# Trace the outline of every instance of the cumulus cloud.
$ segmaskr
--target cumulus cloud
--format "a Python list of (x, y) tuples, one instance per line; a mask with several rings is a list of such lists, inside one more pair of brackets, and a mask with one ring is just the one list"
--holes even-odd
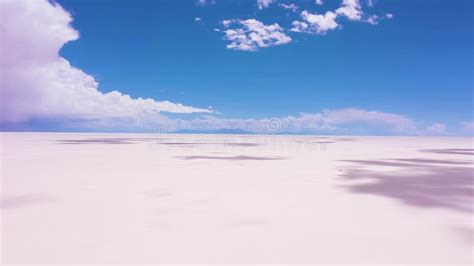
[(446, 134), (447, 132), (447, 127), (443, 124), (439, 123), (435, 123), (426, 128), (426, 133), (429, 135), (439, 135)]
[(393, 18), (393, 14), (388, 13), (383, 16), (375, 15), (370, 15), (366, 17), (366, 18), (361, 21), (364, 22), (365, 22), (372, 25), (377, 25), (379, 22), (380, 21), (384, 19), (391, 19)]
[(222, 21), (221, 20), (221, 24), (225, 27), (227, 28), (228, 27), (232, 24), (233, 20), (229, 19), (227, 19)]
[(343, 0), (342, 4), (340, 5), (342, 6), (337, 9), (336, 10), (336, 14), (341, 15), (346, 17), (350, 20), (358, 21), (361, 20), (363, 12), (362, 13), (361, 6), (359, 0)]
[(339, 25), (335, 20), (337, 15), (334, 12), (328, 11), (323, 15), (319, 14), (313, 14), (305, 10), (301, 12), (301, 16), (304, 21), (293, 21), (291, 31), (296, 32), (303, 32), (312, 33), (325, 34), (327, 31), (336, 29)]
[(325, 110), (320, 114), (323, 118), (324, 123), (337, 126), (339, 125), (357, 123), (366, 123), (372, 125), (377, 125), (385, 127), (394, 132), (404, 133), (413, 132), (416, 130), (416, 126), (413, 120), (402, 115), (383, 112), (377, 111), (371, 111), (360, 109), (348, 108), (350, 109), (329, 110)]
[(215, 0), (197, 0), (196, 3), (198, 5), (202, 6), (211, 5), (216, 3)]
[[(228, 20), (221, 21), (222, 26), (227, 30), (213, 29), (216, 31), (221, 31), (225, 33), (225, 39), (232, 41), (227, 46), (228, 49), (247, 51), (255, 51), (262, 48), (289, 43), (293, 39), (284, 33), (285, 30), (278, 24), (265, 25), (256, 19), (239, 20), (241, 19)], [(316, 34), (325, 34), (329, 31), (342, 28), (340, 22), (337, 21), (341, 18), (345, 18), (352, 21), (364, 22), (373, 25), (378, 24), (380, 20), (387, 18), (390, 19), (394, 17), (390, 13), (382, 16), (376, 15), (364, 15), (360, 0), (343, 0), (338, 8), (321, 13), (312, 13), (307, 10), (303, 10), (300, 14), (301, 20), (296, 20), (292, 22), (292, 26), (289, 31), (294, 32)], [(279, 3), (278, 6), (284, 9), (296, 12), (300, 7), (293, 3)], [(260, 9), (266, 8), (276, 1), (272, 0), (257, 0), (257, 4)], [(323, 0), (315, 0), (315, 5), (323, 5)], [(241, 25), (237, 28), (229, 28), (232, 23)]]
[[(0, 1), (0, 34), (1, 38), (0, 61), (1, 67), (0, 92), (1, 108), (0, 123), (19, 123), (33, 119), (43, 118), (60, 120), (65, 128), (70, 127), (138, 130), (160, 128), (166, 131), (185, 129), (201, 130), (238, 129), (259, 133), (285, 132), (342, 133), (351, 133), (356, 128), (368, 129), (373, 128), (392, 134), (420, 134), (415, 122), (411, 119), (402, 115), (359, 109), (347, 109), (325, 110), (313, 114), (303, 113), (297, 116), (287, 116), (275, 118), (251, 119), (227, 119), (206, 115), (190, 120), (169, 118), (163, 112), (180, 113), (212, 113), (211, 109), (197, 108), (167, 101), (157, 101), (152, 99), (134, 98), (117, 91), (103, 93), (99, 91), (99, 84), (94, 78), (83, 71), (72, 66), (66, 59), (59, 56), (58, 52), (65, 43), (79, 39), (79, 33), (70, 26), (72, 19), (69, 13), (59, 5), (46, 0)], [(290, 42), (291, 38), (285, 35), (282, 28), (277, 24), (266, 25), (255, 19), (246, 20), (226, 20), (221, 22), (227, 39), (231, 42), (227, 48), (232, 49), (253, 51), (261, 48), (284, 44)], [(320, 33), (333, 29), (338, 26), (334, 20), (335, 12), (318, 15), (307, 12), (302, 15), (307, 26)], [(426, 129), (432, 132), (441, 132), (447, 130), (443, 124), (433, 124)], [(473, 126), (472, 122), (466, 122), (464, 126), (472, 130)]]
[[(266, 25), (255, 19), (249, 19), (245, 20), (225, 20), (220, 23), (227, 29), (223, 30), (226, 39), (231, 42), (227, 45), (227, 49), (247, 51), (255, 51), (261, 48), (265, 48), (285, 44), (290, 42), (293, 40), (283, 32), (283, 28), (276, 23), (270, 25)], [(229, 28), (233, 23), (238, 27)]]
[(286, 10), (290, 10), (290, 11), (294, 12), (299, 9), (299, 6), (293, 3), (290, 4), (280, 3), (279, 6)]
[(24, 0), (20, 1), (6, 0), (0, 2), (1, 15), (0, 20), (0, 31), (2, 48), (0, 54), (0, 83), (1, 109), (0, 122), (19, 122), (42, 118), (69, 119), (77, 120), (123, 118), (134, 120), (160, 118), (159, 112), (186, 113), (208, 113), (212, 110), (193, 107), (167, 101), (157, 101), (152, 99), (134, 98), (117, 91), (103, 93), (98, 90), (99, 85), (93, 77), (74, 67), (64, 58), (57, 55), (63, 45), (79, 38), (78, 32), (69, 25), (72, 19), (69, 13), (62, 8), (59, 4), (45, 0)]
[(257, 0), (257, 5), (259, 9), (263, 9), (268, 7), (275, 1), (273, 0)]
[(341, 6), (333, 11), (328, 11), (323, 14), (311, 13), (306, 10), (302, 11), (300, 15), (302, 20), (293, 21), (291, 31), (296, 32), (300, 32), (316, 34), (324, 34), (331, 30), (339, 28), (341, 24), (337, 21), (340, 17), (344, 17), (352, 21), (359, 21), (374, 25), (378, 24), (381, 19), (388, 18), (393, 18), (393, 14), (387, 14), (383, 17), (376, 15), (372, 15), (364, 16), (361, 5), (359, 0), (342, 0)]
[(372, 25), (377, 25), (379, 20), (382, 19), (377, 15), (371, 15), (364, 21)]
[(393, 19), (394, 15), (389, 13), (382, 16), (376, 15), (370, 15), (366, 17), (366, 18), (361, 21), (364, 22), (365, 22), (372, 25), (376, 25), (380, 22), (379, 21), (386, 19)]

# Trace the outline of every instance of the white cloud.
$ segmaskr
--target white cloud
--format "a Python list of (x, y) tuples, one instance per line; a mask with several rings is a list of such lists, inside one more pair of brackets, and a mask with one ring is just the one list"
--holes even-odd
[(393, 14), (388, 13), (383, 16), (380, 16), (375, 14), (366, 16), (366, 18), (362, 20), (362, 21), (372, 25), (376, 25), (380, 22), (379, 21), (386, 19), (391, 19), (393, 18)]
[(447, 127), (443, 124), (439, 123), (435, 123), (426, 128), (426, 133), (429, 135), (437, 135), (446, 134), (447, 132)]
[(165, 132), (171, 132), (179, 130), (213, 131), (214, 130), (242, 130), (259, 134), (288, 133), (339, 134), (349, 134), (371, 135), (375, 134), (388, 135), (435, 135), (446, 134), (446, 127), (442, 124), (434, 124), (425, 128), (416, 126), (419, 125), (412, 119), (403, 115), (383, 112), (352, 108), (344, 109), (328, 109), (315, 113), (302, 113), (297, 116), (288, 116), (257, 119), (221, 118), (209, 115), (202, 115), (201, 117), (190, 120), (178, 119), (171, 119), (162, 115), (158, 118), (152, 120), (148, 117), (141, 120), (135, 120), (127, 118), (113, 119), (105, 119), (75, 122), (68, 125), (73, 127), (108, 128), (112, 127), (121, 129), (138, 130), (136, 129), (147, 130), (159, 129)]
[[(417, 129), (414, 121), (402, 115), (374, 111), (370, 111), (359, 109), (350, 108), (346, 109), (324, 110), (318, 113), (309, 114), (303, 113), (296, 117), (290, 116), (274, 118), (254, 119), (223, 119), (211, 116), (207, 116), (197, 119), (188, 121), (180, 120), (176, 125), (178, 129), (208, 130), (229, 129), (238, 129), (258, 133), (267, 133), (288, 132), (299, 133), (303, 132), (312, 133), (349, 133), (354, 132), (354, 128), (363, 128), (359, 133), (366, 134), (371, 134), (374, 129), (387, 134), (400, 134), (407, 135), (420, 133)], [(276, 127), (272, 127), (272, 123), (276, 124)]]
[(343, 0), (342, 4), (340, 5), (342, 6), (335, 10), (337, 15), (341, 15), (346, 17), (350, 20), (358, 21), (361, 20), (363, 14), (359, 0)]
[(462, 130), (468, 133), (473, 134), (474, 134), (474, 122), (472, 121), (468, 122), (461, 122)]
[[(265, 48), (285, 44), (291, 42), (292, 39), (283, 32), (283, 28), (276, 24), (266, 25), (255, 19), (249, 19), (245, 20), (225, 20), (221, 22), (228, 29), (222, 30), (225, 34), (225, 38), (231, 42), (227, 46), (228, 49), (247, 51), (255, 51), (261, 48)], [(231, 24), (235, 24), (239, 26), (238, 28), (228, 28)]]
[(314, 14), (304, 10), (301, 14), (302, 21), (293, 21), (291, 31), (296, 32), (300, 32), (316, 34), (324, 34), (331, 30), (337, 29), (340, 25), (338, 21), (338, 17), (345, 17), (352, 21), (359, 21), (374, 25), (378, 24), (381, 19), (388, 18), (393, 18), (393, 14), (387, 14), (383, 17), (374, 14), (372, 15), (364, 16), (361, 5), (359, 0), (342, 0), (340, 7), (333, 11), (328, 11), (324, 14)]
[(294, 12), (299, 9), (299, 6), (293, 3), (289, 4), (281, 3), (278, 5), (284, 9), (288, 10), (292, 10), (290, 11)]
[(297, 32), (304, 32), (309, 33), (310, 31), (310, 29), (308, 23), (299, 21), (293, 21), (292, 24), (292, 29), (291, 27), (290, 31)]
[(322, 113), (325, 123), (336, 125), (344, 124), (348, 124), (357, 122), (361, 122), (376, 125), (380, 125), (385, 126), (395, 132), (413, 132), (416, 128), (414, 121), (402, 115), (388, 113), (377, 111), (370, 111), (366, 110), (349, 108), (350, 109), (328, 110), (324, 110)]
[(194, 20), (194, 21), (199, 22), (203, 20), (199, 17), (195, 17)]
[[(259, 133), (273, 132), (268, 123), (276, 119), (224, 119), (211, 116), (205, 116), (194, 120), (172, 119), (164, 115), (163, 112), (183, 113), (210, 113), (210, 109), (197, 108), (167, 101), (157, 101), (152, 99), (134, 98), (117, 91), (103, 93), (98, 90), (99, 85), (95, 79), (81, 70), (72, 66), (66, 59), (59, 56), (58, 52), (64, 44), (79, 38), (79, 33), (70, 26), (71, 16), (60, 5), (44, 0), (27, 0), (21, 1), (5, 0), (0, 2), (2, 13), (0, 20), (0, 34), (2, 38), (2, 48), (0, 52), (1, 79), (0, 88), (1, 113), (0, 122), (22, 122), (31, 119), (56, 119), (64, 121), (63, 125), (71, 127), (102, 128), (126, 128), (134, 130), (159, 127), (167, 131), (182, 129), (241, 129)], [(289, 132), (345, 132), (350, 133), (354, 125), (368, 125), (362, 128), (375, 127), (387, 132), (398, 134), (419, 134), (414, 121), (402, 115), (358, 109), (338, 109), (334, 110), (324, 110), (318, 113), (276, 118), (279, 123), (278, 130)], [(255, 19), (231, 20), (222, 21), (227, 39), (231, 41), (228, 49), (250, 50), (284, 44), (290, 42), (291, 38), (285, 35), (282, 28), (277, 24), (266, 25)], [(307, 12), (302, 15), (307, 28), (321, 33), (337, 28), (334, 12), (318, 15)], [(443, 124), (434, 124), (428, 128), (432, 131), (443, 131)], [(472, 129), (474, 124), (465, 122), (465, 127)], [(236, 28), (229, 28), (234, 25), (240, 26)]]
[(364, 21), (372, 25), (377, 25), (379, 20), (382, 19), (379, 16), (375, 15), (371, 15)]
[(227, 28), (228, 27), (232, 24), (233, 20), (228, 19), (226, 20), (221, 21), (221, 24), (225, 27)]
[(197, 0), (197, 5), (203, 6), (215, 4), (216, 3), (215, 0)]
[(0, 91), (1, 101), (1, 122), (18, 122), (41, 118), (87, 119), (125, 118), (134, 120), (149, 119), (160, 117), (159, 112), (187, 113), (204, 112), (212, 112), (207, 109), (197, 108), (167, 101), (156, 101), (152, 99), (132, 98), (128, 95), (115, 91), (103, 93), (98, 90), (98, 84), (93, 77), (70, 65), (68, 61), (58, 55), (59, 50), (66, 42), (77, 40), (80, 34), (69, 25), (73, 18), (60, 5), (46, 0), (30, 0), (18, 1), (8, 0), (0, 2), (2, 13), (0, 20), (0, 31), (2, 39), (2, 44), (0, 65), (1, 83)]
[(380, 21), (384, 19), (392, 19), (393, 17), (393, 15), (391, 14), (387, 14), (384, 16), (380, 16), (373, 14), (375, 15), (370, 15), (368, 16), (364, 19), (362, 21), (372, 25), (377, 25), (379, 22)]
[(257, 0), (257, 5), (259, 9), (263, 9), (268, 7), (275, 1), (273, 0)]
[(301, 12), (301, 16), (304, 21), (303, 22), (299, 21), (294, 21), (292, 25), (293, 25), (291, 31), (296, 32), (303, 32), (312, 33), (325, 34), (327, 31), (336, 29), (338, 27), (338, 23), (336, 21), (336, 15), (334, 12), (328, 11), (323, 15), (319, 14), (313, 14), (305, 10)]
[(323, 5), (323, 0), (315, 0), (315, 4), (318, 5)]

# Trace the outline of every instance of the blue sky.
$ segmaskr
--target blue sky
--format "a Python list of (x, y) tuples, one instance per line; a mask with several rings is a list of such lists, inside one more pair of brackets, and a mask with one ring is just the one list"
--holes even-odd
[[(256, 0), (242, 1), (217, 0), (201, 4), (196, 1), (153, 1), (149, 0), (129, 1), (107, 1), (59, 0), (58, 2), (72, 17), (71, 25), (81, 36), (76, 40), (67, 42), (58, 53), (73, 66), (90, 75), (100, 84), (98, 88), (103, 93), (117, 90), (134, 98), (149, 98), (201, 108), (212, 106), (213, 116), (222, 119), (265, 119), (271, 117), (297, 117), (301, 113), (316, 114), (325, 109), (336, 110), (348, 108), (396, 114), (412, 119), (417, 126), (426, 127), (435, 124), (442, 124), (453, 134), (462, 134), (461, 123), (473, 123), (473, 33), (472, 29), (474, 2), (469, 0), (438, 0), (360, 1), (361, 18), (354, 20), (340, 14), (337, 19), (338, 28), (316, 33), (292, 31), (294, 21), (304, 21), (301, 13), (305, 10), (310, 14), (324, 14), (341, 8), (341, 1), (324, 1), (322, 5), (317, 5), (314, 0), (302, 1), (275, 1), (260, 9)], [(287, 43), (266, 47), (256, 47), (256, 51), (245, 51), (225, 48), (231, 41), (226, 36), (226, 30), (243, 27), (240, 21), (255, 19), (266, 25), (277, 23), (283, 34), (292, 39)], [(192, 119), (198, 118), (203, 114), (195, 113), (187, 115), (169, 113), (166, 117)], [(380, 18), (374, 26), (365, 20), (376, 14)], [(293, 12), (281, 5), (295, 4), (299, 8)], [(233, 19), (231, 26), (225, 27), (221, 21)]]

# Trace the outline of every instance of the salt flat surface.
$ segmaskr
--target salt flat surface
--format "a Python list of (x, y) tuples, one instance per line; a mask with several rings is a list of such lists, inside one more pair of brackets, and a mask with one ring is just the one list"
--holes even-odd
[(120, 134), (37, 133), (1, 133), (1, 263), (286, 263), (357, 263), (361, 264), (418, 263), (473, 264), (473, 165), (474, 151), (472, 138), (383, 137), (306, 137), (272, 136)]

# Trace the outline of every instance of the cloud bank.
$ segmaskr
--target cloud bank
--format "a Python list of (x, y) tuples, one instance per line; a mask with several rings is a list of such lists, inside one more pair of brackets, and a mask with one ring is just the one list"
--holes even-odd
[[(356, 108), (343, 108), (341, 109), (326, 109), (316, 113), (301, 113), (297, 116), (292, 116), (274, 117), (259, 119), (224, 119), (209, 115), (204, 115), (203, 117), (192, 120), (175, 120), (173, 126), (167, 129), (173, 131), (185, 129), (192, 130), (212, 131), (225, 129), (226, 130), (241, 130), (253, 133), (264, 134), (277, 134), (281, 133), (302, 134), (314, 134), (379, 135), (450, 135), (447, 126), (441, 123), (437, 123), (427, 126), (408, 117), (400, 114), (396, 114), (378, 111), (373, 111)], [(472, 123), (462, 123), (467, 127), (472, 127)]]
[(187, 121), (180, 121), (175, 125), (182, 129), (207, 130), (230, 129), (237, 129), (257, 133), (280, 133), (284, 132), (301, 133), (343, 133), (354, 130), (354, 126), (362, 126), (360, 133), (368, 133), (369, 130), (377, 130), (382, 133), (403, 134), (419, 134), (416, 124), (413, 120), (402, 115), (352, 108), (343, 109), (325, 110), (318, 113), (302, 113), (297, 116), (291, 116), (257, 119), (222, 119), (208, 115), (203, 118)]
[(59, 51), (64, 44), (79, 39), (79, 33), (69, 25), (72, 20), (71, 15), (58, 4), (43, 0), (2, 0), (0, 4), (1, 9), (0, 24), (1, 48), (0, 61), (0, 97), (1, 101), (0, 122), (23, 122), (32, 119), (48, 118), (81, 120), (123, 118), (131, 120), (145, 120), (162, 119), (160, 112), (181, 113), (211, 113), (209, 109), (197, 108), (167, 101), (157, 101), (152, 99), (134, 98), (117, 91), (103, 93), (98, 90), (99, 85), (93, 77), (74, 67), (65, 59), (58, 55)]

